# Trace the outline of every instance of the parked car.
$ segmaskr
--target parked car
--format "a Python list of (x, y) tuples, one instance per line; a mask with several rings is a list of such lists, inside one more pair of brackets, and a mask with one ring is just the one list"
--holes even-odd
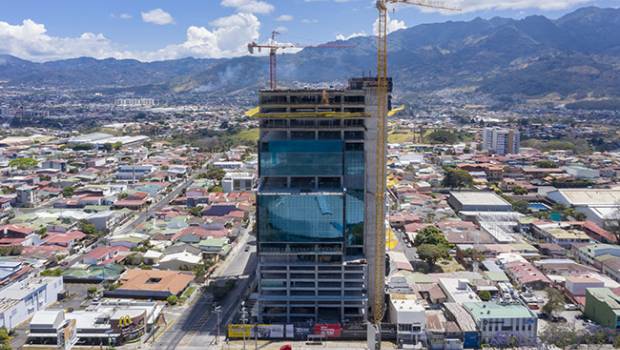
[(570, 311), (574, 311), (579, 310), (579, 309), (578, 305), (574, 304), (565, 304), (564, 307), (565, 310)]

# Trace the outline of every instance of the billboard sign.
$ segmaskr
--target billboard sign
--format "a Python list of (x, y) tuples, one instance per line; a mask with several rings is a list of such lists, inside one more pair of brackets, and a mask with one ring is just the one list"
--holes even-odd
[(315, 324), (313, 328), (313, 334), (317, 335), (321, 335), (327, 338), (338, 338), (341, 336), (342, 332), (342, 327), (338, 324)]

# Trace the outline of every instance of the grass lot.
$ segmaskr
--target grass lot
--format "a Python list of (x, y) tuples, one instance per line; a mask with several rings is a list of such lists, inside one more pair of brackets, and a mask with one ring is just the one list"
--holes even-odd
[(255, 143), (258, 141), (259, 135), (259, 129), (257, 128), (254, 128), (250, 129), (246, 129), (242, 130), (235, 134), (231, 136), (235, 144), (242, 144)]
[(460, 265), (455, 259), (445, 260), (445, 259), (443, 260), (438, 261), (436, 265), (440, 268), (442, 272), (446, 273), (453, 272), (465, 271), (465, 270), (462, 265)]
[(189, 299), (196, 289), (196, 287), (192, 286), (190, 286), (183, 292), (179, 299), (180, 302), (182, 303)]

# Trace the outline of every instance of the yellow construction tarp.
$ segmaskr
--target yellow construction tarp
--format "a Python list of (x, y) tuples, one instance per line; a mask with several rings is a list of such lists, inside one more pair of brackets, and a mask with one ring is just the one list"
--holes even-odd
[(244, 115), (247, 117), (252, 117), (259, 113), (260, 111), (260, 107), (257, 106), (245, 112)]
[(393, 109), (388, 112), (388, 117), (391, 117), (404, 110), (407, 107), (404, 105), (402, 105), (398, 107)]
[(391, 250), (395, 249), (398, 244), (398, 239), (397, 237), (391, 228), (392, 227), (388, 227), (386, 230), (386, 246), (387, 250)]

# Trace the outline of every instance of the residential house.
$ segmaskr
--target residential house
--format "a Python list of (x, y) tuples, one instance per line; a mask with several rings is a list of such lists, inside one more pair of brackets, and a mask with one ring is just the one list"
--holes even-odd
[(100, 246), (95, 248), (82, 257), (82, 263), (90, 265), (103, 265), (113, 263), (117, 263), (125, 258), (126, 254), (122, 254), (131, 251), (127, 248), (122, 246)]
[(35, 246), (40, 244), (40, 239), (39, 235), (35, 233), (33, 229), (23, 226), (10, 224), (6, 225), (0, 226), (0, 247), (5, 246)]

